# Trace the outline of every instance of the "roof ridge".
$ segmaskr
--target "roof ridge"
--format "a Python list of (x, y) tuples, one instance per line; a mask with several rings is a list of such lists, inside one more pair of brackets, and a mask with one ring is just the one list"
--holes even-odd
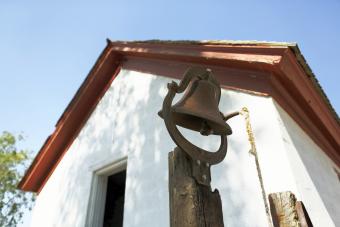
[(131, 41), (113, 40), (107, 39), (108, 44), (109, 43), (119, 43), (117, 42), (126, 43), (151, 43), (156, 44), (154, 43), (181, 44), (195, 44), (199, 45), (201, 44), (222, 45), (234, 45), (236, 46), (241, 45), (260, 46), (258, 45), (265, 46), (284, 46), (286, 47), (297, 46), (297, 42), (287, 42), (269, 41), (247, 40), (161, 40), (157, 39), (143, 40), (129, 40)]

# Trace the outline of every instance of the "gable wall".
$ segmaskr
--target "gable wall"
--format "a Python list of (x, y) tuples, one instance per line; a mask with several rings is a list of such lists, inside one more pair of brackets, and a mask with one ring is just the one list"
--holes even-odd
[[(171, 79), (144, 73), (140, 73), (123, 69), (116, 78), (55, 170), (38, 196), (32, 218), (32, 226), (36, 227), (57, 226), (85, 226), (93, 173), (99, 165), (126, 157), (128, 158), (127, 170), (126, 195), (124, 221), (124, 226), (146, 226), (150, 227), (169, 226), (169, 218), (167, 157), (169, 151), (175, 147), (168, 134), (163, 122), (157, 115), (166, 92), (166, 85)], [(221, 163), (212, 168), (212, 186), (218, 188), (221, 194), (225, 226), (267, 226), (267, 220), (258, 177), (255, 164), (254, 157), (248, 153), (250, 147), (245, 129), (245, 123), (241, 116), (231, 119), (229, 123), (233, 129), (233, 134), (229, 139), (229, 147), (226, 159)], [(259, 155), (260, 164), (263, 168), (263, 179), (267, 193), (288, 190), (298, 193), (294, 176), (290, 169), (289, 158), (286, 153), (280, 126), (277, 120), (276, 110), (271, 98), (258, 96), (223, 89), (220, 108), (224, 112), (230, 112), (238, 110), (245, 106), (249, 109)], [(220, 141), (216, 138), (202, 138), (187, 131), (183, 132), (196, 143), (207, 149), (216, 150)]]

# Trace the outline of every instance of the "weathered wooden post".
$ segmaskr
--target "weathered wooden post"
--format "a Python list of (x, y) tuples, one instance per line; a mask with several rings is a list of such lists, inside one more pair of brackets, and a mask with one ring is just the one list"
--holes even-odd
[[(230, 126), (225, 122), (227, 119), (239, 113), (234, 113), (225, 117), (218, 109), (218, 105), (220, 100), (221, 90), (219, 84), (213, 77), (211, 71), (203, 68), (191, 68), (185, 73), (183, 78), (179, 85), (174, 82), (168, 84), (168, 93), (164, 100), (162, 109), (158, 114), (164, 119), (168, 132), (178, 147), (169, 153), (169, 180), (170, 214), (170, 227), (224, 227), (221, 200), (217, 188), (212, 192), (210, 183), (211, 181), (210, 166), (220, 162), (225, 158), (227, 150), (227, 136), (232, 133)], [(196, 146), (183, 137), (175, 125), (184, 127), (195, 131), (199, 131), (202, 135), (220, 135), (221, 141), (220, 148), (215, 152), (209, 152)], [(176, 94), (186, 91), (181, 100), (172, 107), (172, 102)]]
[(269, 199), (271, 210), (271, 214), (273, 222), (274, 227), (314, 227), (305, 208), (302, 202), (297, 200), (294, 194), (289, 191), (284, 191), (286, 192), (281, 192), (269, 194)]

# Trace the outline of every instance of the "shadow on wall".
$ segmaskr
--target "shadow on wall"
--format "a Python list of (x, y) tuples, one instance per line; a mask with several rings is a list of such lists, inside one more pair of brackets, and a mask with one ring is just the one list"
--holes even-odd
[[(166, 91), (166, 85), (170, 80), (164, 77), (122, 70), (102, 99), (64, 158), (60, 177), (63, 184), (59, 186), (57, 209), (64, 209), (58, 217), (54, 217), (56, 226), (83, 226), (87, 209), (92, 174), (88, 167), (90, 163), (95, 163), (108, 157), (120, 157), (128, 156), (124, 226), (143, 226), (156, 227), (169, 225), (168, 178), (168, 154), (175, 146), (166, 130), (163, 120), (156, 114), (161, 108)], [(260, 226), (253, 223), (261, 223), (258, 210), (264, 210), (261, 194), (253, 158), (248, 154), (249, 146), (242, 117), (229, 121), (234, 130), (234, 135), (230, 136), (228, 153), (224, 162), (212, 168), (213, 186), (218, 188), (220, 192), (223, 206), (224, 222), (226, 226)], [(213, 151), (219, 146), (219, 139), (199, 136), (188, 132), (183, 132), (193, 142), (204, 148)], [(223, 92), (221, 110), (239, 110), (245, 102), (231, 102), (242, 94), (235, 92)]]
[[(165, 91), (160, 85), (166, 84), (167, 80), (163, 78), (161, 83), (154, 77), (149, 77), (122, 70), (95, 110), (70, 149), (74, 157), (68, 162), (65, 156), (63, 162), (67, 163), (62, 178), (65, 186), (60, 193), (61, 197), (59, 201), (65, 211), (58, 217), (57, 226), (61, 226), (72, 223), (73, 226), (79, 226), (85, 219), (88, 197), (85, 198), (81, 195), (88, 195), (88, 191), (91, 185), (91, 174), (88, 168), (89, 159), (102, 159), (109, 156), (123, 157), (128, 155), (128, 163), (126, 188), (127, 196), (125, 206), (126, 214), (133, 211), (134, 215), (127, 218), (127, 226), (135, 226), (139, 225), (152, 226), (167, 225), (169, 219), (168, 215), (167, 184), (168, 172), (163, 170), (167, 165), (167, 149), (167, 143), (172, 142), (165, 138), (167, 133), (162, 121), (156, 113), (160, 110)], [(159, 221), (155, 221), (152, 216), (157, 216)], [(158, 223), (164, 221), (167, 223)]]

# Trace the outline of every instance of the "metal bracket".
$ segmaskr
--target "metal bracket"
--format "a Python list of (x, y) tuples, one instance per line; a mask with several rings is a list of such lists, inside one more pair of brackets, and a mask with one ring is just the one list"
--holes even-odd
[(192, 174), (195, 179), (198, 183), (203, 185), (210, 186), (211, 178), (210, 164), (206, 162), (198, 160), (191, 160), (192, 172)]

